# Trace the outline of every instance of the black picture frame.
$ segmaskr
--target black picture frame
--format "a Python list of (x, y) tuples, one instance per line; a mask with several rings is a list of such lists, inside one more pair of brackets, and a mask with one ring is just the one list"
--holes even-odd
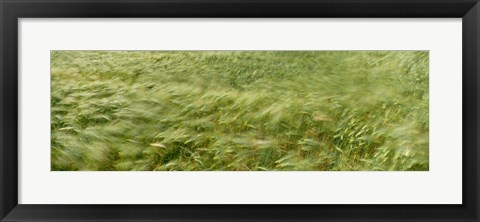
[[(479, 139), (479, 102), (480, 6), (477, 0), (279, 0), (120, 0), (116, 1), (102, 0), (0, 0), (0, 26), (1, 30), (0, 45), (0, 65), (1, 69), (0, 82), (0, 179), (0, 221), (479, 221)], [(265, 18), (298, 17), (399, 18), (438, 18), (451, 17), (462, 18), (463, 70), (462, 78), (463, 108), (463, 204), (459, 205), (32, 205), (18, 204), (18, 67), (18, 18), (45, 18), (69, 18), (76, 17), (99, 18), (144, 17), (211, 17), (215, 18), (238, 17), (254, 17)]]

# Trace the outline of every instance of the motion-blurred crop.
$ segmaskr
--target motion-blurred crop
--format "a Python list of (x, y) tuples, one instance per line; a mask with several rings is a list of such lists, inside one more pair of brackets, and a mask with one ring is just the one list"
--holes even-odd
[(145, 171), (159, 170), (208, 171), (245, 171), (300, 170), (333, 171), (370, 170), (429, 170), (429, 54), (425, 51), (51, 51), (51, 170), (58, 171), (89, 170), (94, 171), (130, 170)]

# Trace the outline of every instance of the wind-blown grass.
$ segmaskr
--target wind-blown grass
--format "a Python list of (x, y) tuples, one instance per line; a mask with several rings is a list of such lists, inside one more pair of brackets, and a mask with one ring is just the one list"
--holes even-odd
[(308, 170), (331, 171), (368, 170), (429, 170), (429, 153), (428, 52), (418, 51), (174, 51), (51, 51), (51, 170), (186, 170), (190, 171), (203, 170)]

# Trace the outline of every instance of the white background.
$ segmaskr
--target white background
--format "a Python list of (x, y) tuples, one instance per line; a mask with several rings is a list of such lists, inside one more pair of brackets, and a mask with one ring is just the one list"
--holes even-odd
[[(461, 19), (20, 19), (19, 24), (19, 190), (19, 204), (125, 204), (242, 203), (284, 203), (349, 204), (462, 204), (461, 175), (462, 123), (461, 67), (462, 63)], [(430, 171), (426, 172), (50, 172), (50, 89), (49, 50), (430, 50)]]

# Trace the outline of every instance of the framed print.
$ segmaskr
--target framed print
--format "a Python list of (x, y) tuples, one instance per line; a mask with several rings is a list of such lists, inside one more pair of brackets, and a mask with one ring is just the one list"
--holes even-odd
[(1, 2), (1, 164), (0, 209), (1, 221), (95, 221), (99, 220), (156, 221), (240, 221), (349, 221), (372, 220), (401, 221), (478, 221), (478, 103), (479, 1), (418, 0), (414, 1), (242, 1), (92, 1), (84, 0), (46, 1), (5, 1)]

